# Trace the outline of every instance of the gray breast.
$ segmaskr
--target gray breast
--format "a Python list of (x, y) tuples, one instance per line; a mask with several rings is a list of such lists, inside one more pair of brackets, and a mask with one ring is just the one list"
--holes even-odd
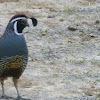
[(28, 51), (27, 47), (26, 42), (23, 35), (17, 36), (16, 34), (11, 36), (6, 37), (2, 37), (0, 41), (0, 60), (1, 58), (7, 56), (5, 57), (9, 56), (8, 57), (19, 55), (24, 55), (28, 56)]

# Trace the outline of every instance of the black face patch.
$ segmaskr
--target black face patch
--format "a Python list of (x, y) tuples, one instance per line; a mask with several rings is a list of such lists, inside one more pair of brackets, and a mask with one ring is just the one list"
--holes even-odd
[(26, 25), (27, 21), (27, 19), (22, 19), (18, 20), (18, 23), (20, 23), (20, 25)]
[(25, 23), (27, 22), (27, 19), (21, 19), (20, 22)]
[(27, 26), (28, 26), (28, 24), (27, 19), (21, 19), (17, 21), (17, 29), (18, 33), (22, 33), (23, 29)]

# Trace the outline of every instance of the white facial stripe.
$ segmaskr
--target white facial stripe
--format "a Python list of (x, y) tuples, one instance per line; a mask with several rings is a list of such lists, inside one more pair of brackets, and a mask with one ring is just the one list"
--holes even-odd
[(12, 24), (13, 22), (21, 19), (27, 19), (24, 17), (18, 17), (20, 18), (16, 18), (11, 21)]
[(14, 24), (14, 30), (17, 35), (22, 35), (24, 33), (18, 33), (17, 28), (17, 20)]

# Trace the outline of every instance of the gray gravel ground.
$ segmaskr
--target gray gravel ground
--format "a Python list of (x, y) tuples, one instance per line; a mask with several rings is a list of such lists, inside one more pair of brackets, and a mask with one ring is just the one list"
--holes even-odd
[[(0, 3), (0, 34), (2, 35), (9, 20), (16, 12), (25, 12), (26, 14), (30, 14), (34, 16), (38, 19), (38, 26), (33, 28), (32, 25), (30, 28), (26, 28), (24, 31), (29, 50), (29, 60), (27, 68), (24, 73), (21, 77), (19, 81), (19, 88), (20, 92), (23, 97), (28, 98), (32, 100), (100, 100), (100, 1), (98, 0), (23, 0), (19, 0), (19, 2), (8, 2)], [(5, 80), (5, 86), (6, 94), (15, 98), (16, 96), (16, 92), (11, 79)], [(1, 87), (0, 89), (0, 96), (1, 94)]]

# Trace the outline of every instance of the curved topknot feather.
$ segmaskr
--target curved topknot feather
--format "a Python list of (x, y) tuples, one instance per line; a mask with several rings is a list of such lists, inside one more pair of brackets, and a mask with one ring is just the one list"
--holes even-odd
[(37, 24), (37, 19), (33, 18), (30, 18), (32, 21), (33, 26), (36, 26)]

